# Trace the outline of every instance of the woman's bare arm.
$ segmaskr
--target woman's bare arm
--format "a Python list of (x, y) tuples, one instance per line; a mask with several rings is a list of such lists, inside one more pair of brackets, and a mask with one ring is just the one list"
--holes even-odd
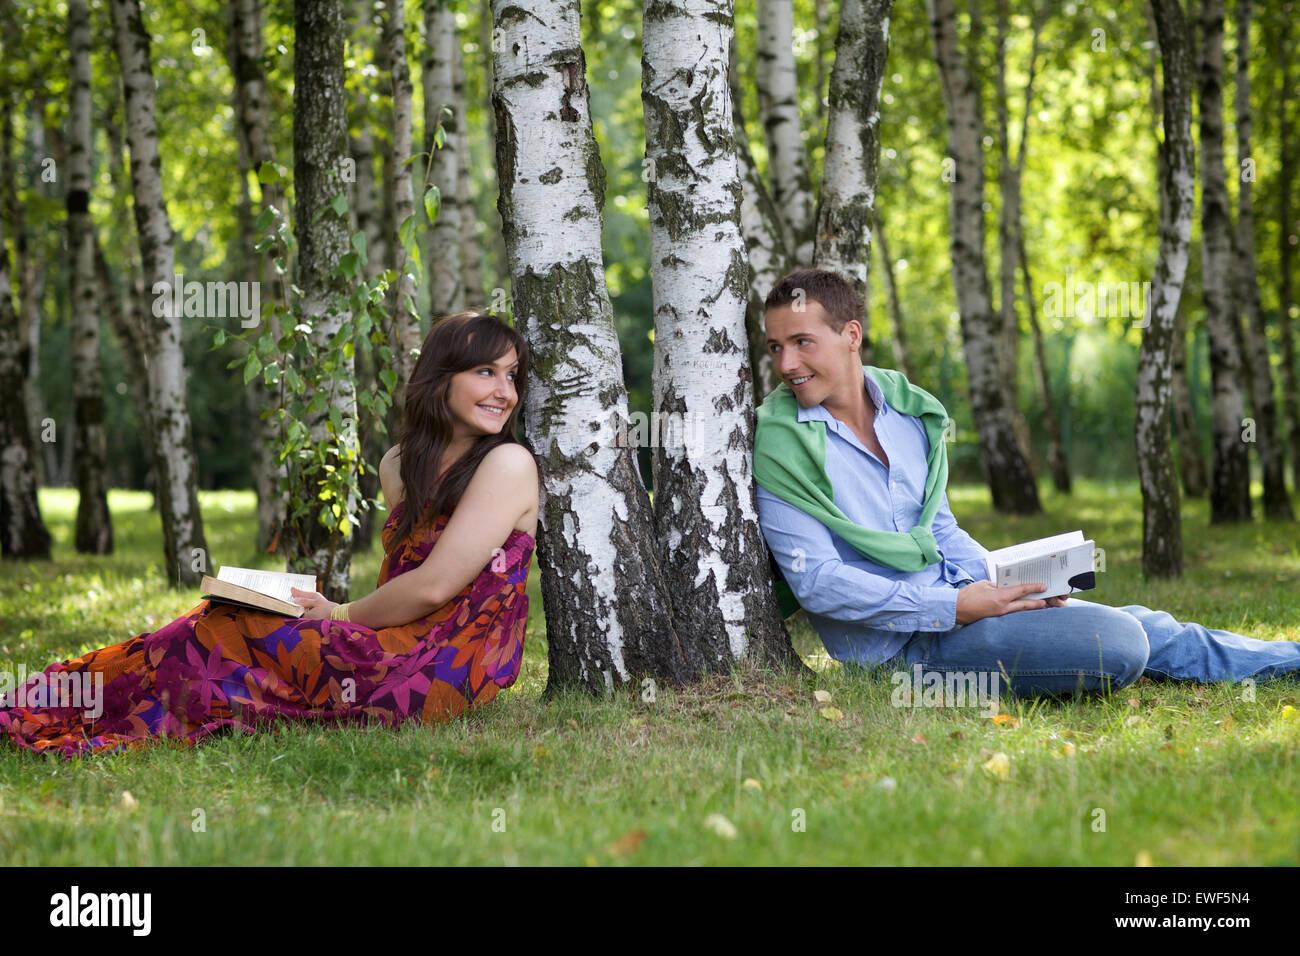
[(536, 465), (530, 453), (520, 445), (508, 444), (492, 450), (478, 467), (431, 553), (419, 567), (398, 576), (349, 606), (349, 620), (377, 629), (411, 623), (447, 603), (480, 573), (506, 541), (521, 516), (533, 508), (537, 500), (538, 480)]

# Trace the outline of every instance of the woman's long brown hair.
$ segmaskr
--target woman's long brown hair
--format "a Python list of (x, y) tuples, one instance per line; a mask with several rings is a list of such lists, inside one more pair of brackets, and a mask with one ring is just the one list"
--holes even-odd
[[(405, 389), (403, 419), (400, 441), (400, 474), (406, 505), (390, 542), (396, 548), (416, 526), (454, 509), (472, 476), (487, 452), (505, 443), (519, 443), (515, 430), (526, 386), (528, 347), (518, 332), (491, 313), (472, 311), (449, 316), (435, 323), (425, 341)], [(498, 361), (514, 347), (518, 361), (515, 384), (519, 399), (499, 434), (482, 436), (467, 452), (455, 461), (440, 480), (436, 470), (453, 436), (454, 418), (448, 402), (452, 375)]]

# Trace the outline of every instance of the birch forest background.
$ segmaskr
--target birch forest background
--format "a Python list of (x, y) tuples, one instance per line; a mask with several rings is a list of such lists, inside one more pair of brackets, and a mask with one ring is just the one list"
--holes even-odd
[[(599, 689), (652, 676), (683, 680), (743, 657), (795, 664), (756, 519), (750, 463), (755, 404), (776, 384), (762, 344), (761, 300), (777, 277), (801, 265), (843, 270), (866, 294), (864, 362), (901, 370), (951, 411), (951, 482), (985, 486), (998, 515), (1037, 515), (1045, 489), (1067, 495), (1077, 480), (1133, 482), (1114, 506), (1142, 518), (1141, 574), (1176, 579), (1184, 568), (1183, 502), (1205, 498), (1211, 523), (1291, 521), (1300, 460), (1295, 337), (1297, 81), (1295, 8), (1284, 0), (1117, 0), (1110, 2), (815, 0), (492, 0), (194, 0), (0, 0), (0, 554), (12, 561), (51, 557), (38, 488), (77, 488), (76, 551), (107, 556), (115, 549), (108, 489), (151, 489), (161, 521), (157, 573), (183, 588), (229, 556), (209, 554), (199, 490), (256, 489), (259, 553), (317, 573), (331, 597), (347, 599), (352, 557), (377, 546), (377, 463), (396, 432), (403, 383), (432, 317), (488, 307), (523, 331), (534, 355), (522, 437), (539, 459), (545, 494), (538, 554), (552, 682)], [(681, 415), (690, 438), (675, 442), (656, 429)]]

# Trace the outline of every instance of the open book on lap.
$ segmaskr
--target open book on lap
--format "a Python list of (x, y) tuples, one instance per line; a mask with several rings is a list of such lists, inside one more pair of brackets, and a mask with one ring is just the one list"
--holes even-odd
[(1041, 581), (1047, 586), (1044, 591), (1023, 595), (1027, 599), (1042, 599), (1095, 588), (1094, 558), (1095, 540), (1085, 540), (1081, 531), (1074, 531), (1006, 547), (989, 553), (987, 561), (989, 579), (1000, 588)]
[(317, 591), (316, 580), (312, 575), (223, 566), (216, 577), (205, 575), (201, 584), (202, 594), (215, 602), (239, 605), (299, 618), (306, 609), (293, 601), (291, 588), (307, 591)]

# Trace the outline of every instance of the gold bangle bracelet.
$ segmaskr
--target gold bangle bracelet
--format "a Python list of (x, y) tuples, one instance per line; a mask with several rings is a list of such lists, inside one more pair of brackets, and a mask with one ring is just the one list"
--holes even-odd
[(346, 622), (350, 622), (349, 611), (351, 602), (340, 604), (331, 609), (330, 620), (341, 620)]

